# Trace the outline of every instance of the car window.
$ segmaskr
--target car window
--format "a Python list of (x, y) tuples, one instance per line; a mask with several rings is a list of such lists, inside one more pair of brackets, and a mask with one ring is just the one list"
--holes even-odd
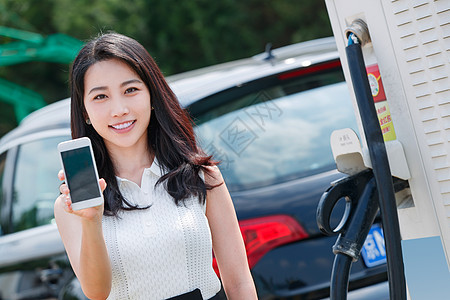
[(68, 139), (68, 137), (53, 137), (27, 143), (20, 146), (18, 153), (13, 188), (14, 186), (12, 217), (12, 227), (15, 232), (41, 225), (48, 224), (53, 221), (53, 208), (54, 202), (59, 194), (59, 188), (60, 182), (57, 177), (58, 170), (61, 168), (57, 151), (57, 144), (62, 141)]
[[(6, 158), (6, 152), (5, 152), (0, 155), (0, 216), (2, 216), (2, 208), (4, 205), (5, 198), (4, 191), (4, 186), (3, 188), (4, 183), (3, 181), (5, 168)], [(0, 224), (0, 236), (3, 235), (3, 231)]]
[(195, 130), (200, 143), (207, 154), (213, 154), (214, 158), (221, 161), (220, 168), (230, 190), (234, 191), (274, 184), (292, 179), (311, 175), (335, 168), (335, 164), (330, 147), (330, 136), (333, 130), (343, 128), (357, 129), (355, 117), (348, 90), (340, 70), (285, 81), (279, 80), (277, 84), (231, 99), (224, 104), (212, 108), (196, 117), (195, 121), (197, 125)]

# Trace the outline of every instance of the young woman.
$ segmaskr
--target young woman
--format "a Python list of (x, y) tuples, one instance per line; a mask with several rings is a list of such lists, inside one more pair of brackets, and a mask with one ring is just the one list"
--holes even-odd
[[(151, 56), (137, 41), (119, 34), (105, 34), (85, 45), (74, 61), (71, 73), (71, 129), (73, 138), (88, 136), (92, 141), (104, 197), (104, 205), (73, 212), (68, 187), (61, 184), (61, 196), (55, 201), (55, 219), (72, 267), (87, 297), (92, 299), (168, 299), (176, 296), (188, 298), (197, 292), (201, 299), (214, 299), (222, 286), (212, 267), (212, 248), (217, 260), (224, 289), (228, 299), (257, 299), (232, 201), (219, 170), (210, 156), (205, 155), (197, 145), (191, 123)], [(63, 172), (57, 175), (64, 181)]]

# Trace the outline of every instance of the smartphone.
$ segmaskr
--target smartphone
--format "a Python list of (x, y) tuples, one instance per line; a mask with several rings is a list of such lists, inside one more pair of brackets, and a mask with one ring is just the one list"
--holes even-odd
[(76, 139), (64, 142), (58, 143), (58, 150), (67, 185), (70, 191), (70, 195), (72, 203), (72, 210), (78, 210), (103, 204), (103, 195), (99, 183), (99, 178), (96, 166), (90, 139), (86, 137)]

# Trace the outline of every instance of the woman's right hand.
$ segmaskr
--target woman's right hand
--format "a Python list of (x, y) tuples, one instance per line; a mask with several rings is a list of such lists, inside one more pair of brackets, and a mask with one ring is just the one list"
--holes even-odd
[[(63, 205), (65, 212), (76, 215), (87, 220), (99, 219), (101, 220), (103, 214), (104, 206), (104, 202), (100, 205), (95, 207), (91, 207), (79, 210), (72, 210), (72, 202), (70, 198), (70, 192), (68, 187), (66, 183), (62, 183), (60, 187), (61, 194), (59, 198), (60, 205)], [(102, 177), (99, 181), (100, 187), (102, 192), (105, 190), (107, 185), (105, 180)], [(65, 179), (64, 173), (61, 169), (58, 174), (58, 178), (62, 181), (66, 180)]]
[[(111, 289), (112, 275), (111, 266), (107, 249), (103, 233), (102, 223), (104, 203), (96, 207), (91, 207), (74, 211), (72, 207), (72, 202), (70, 198), (70, 192), (67, 185), (64, 182), (60, 187), (61, 194), (55, 202), (54, 210), (56, 223), (63, 243), (70, 261), (71, 266), (80, 282), (84, 293), (91, 299), (106, 299)], [(100, 179), (99, 182), (102, 192), (106, 189), (106, 183), (104, 179)], [(64, 174), (61, 170), (58, 175), (59, 180), (65, 180)]]

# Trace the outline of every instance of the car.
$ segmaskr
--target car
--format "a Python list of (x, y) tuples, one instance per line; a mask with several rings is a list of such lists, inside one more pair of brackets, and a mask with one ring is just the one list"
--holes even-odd
[[(354, 110), (343, 74), (334, 38), (330, 37), (296, 44), (264, 52), (252, 57), (171, 76), (167, 79), (182, 105), (192, 117), (195, 132), (203, 150), (221, 162), (219, 166), (232, 197), (245, 243), (251, 272), (256, 285), (259, 299), (319, 299), (329, 297), (330, 279), (334, 256), (331, 249), (336, 239), (322, 234), (316, 224), (316, 209), (321, 196), (332, 183), (345, 175), (337, 171), (329, 143), (331, 132), (336, 129), (357, 127)], [(57, 174), (60, 168), (56, 146), (59, 142), (70, 139), (70, 98), (49, 105), (31, 114), (17, 127), (0, 140), (0, 299), (85, 299), (68, 261), (54, 221), (53, 210), (54, 201), (59, 194)], [(386, 264), (382, 261), (370, 264), (361, 259), (351, 265), (350, 288), (360, 295), (366, 290), (376, 299), (388, 298)], [(338, 224), (340, 220), (339, 207), (333, 214), (330, 223)]]

